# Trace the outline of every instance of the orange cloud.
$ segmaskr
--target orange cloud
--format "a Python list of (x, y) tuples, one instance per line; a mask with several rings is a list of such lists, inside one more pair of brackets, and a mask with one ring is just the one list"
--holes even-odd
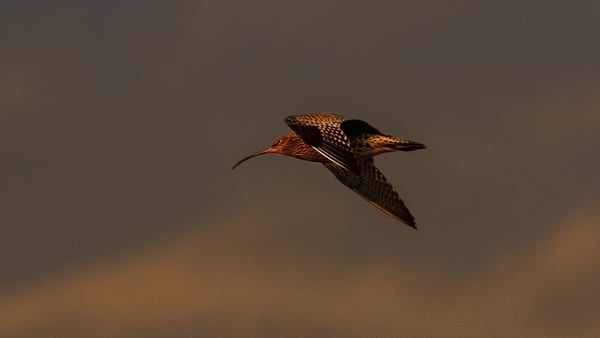
[(384, 264), (346, 273), (330, 265), (298, 266), (293, 260), (287, 267), (277, 258), (270, 258), (244, 251), (244, 242), (260, 240), (251, 238), (235, 224), (240, 220), (234, 219), (208, 233), (198, 232), (135, 256), (68, 274), (32, 289), (24, 290), (1, 302), (0, 336), (41, 336), (45, 335), (112, 336), (127, 333), (138, 335), (155, 332), (171, 334), (260, 335), (304, 334), (315, 333), (339, 335), (415, 336), (544, 335), (579, 335), (599, 331), (595, 319), (567, 328), (572, 316), (551, 323), (547, 323), (543, 310), (561, 314), (561, 309), (543, 309), (551, 300), (568, 301), (573, 289), (586, 281), (599, 279), (598, 265), (600, 232), (600, 213), (592, 209), (580, 211), (557, 226), (555, 232), (543, 237), (521, 256), (506, 256), (490, 262), (488, 272), (478, 278), (462, 281), (460, 285), (442, 280), (433, 281), (413, 267), (400, 269)]

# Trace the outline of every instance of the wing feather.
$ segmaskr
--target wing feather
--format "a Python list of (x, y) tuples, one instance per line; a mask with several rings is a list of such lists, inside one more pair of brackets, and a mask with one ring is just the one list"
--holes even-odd
[(393, 186), (389, 183), (385, 177), (374, 165), (373, 160), (371, 158), (359, 161), (359, 173), (358, 175), (346, 169), (331, 163), (323, 163), (335, 176), (340, 182), (347, 186), (369, 202), (372, 205), (391, 217), (416, 229), (416, 224), (414, 218), (398, 195)]
[(354, 155), (352, 143), (346, 134), (340, 127), (343, 122), (349, 119), (345, 116), (329, 113), (320, 113), (318, 114), (308, 114), (287, 116), (285, 122), (288, 126), (301, 137), (304, 142), (311, 146), (322, 155), (337, 165), (358, 174), (358, 165)]

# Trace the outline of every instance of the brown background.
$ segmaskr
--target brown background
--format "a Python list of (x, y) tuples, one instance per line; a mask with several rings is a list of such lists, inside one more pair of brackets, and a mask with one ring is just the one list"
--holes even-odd
[[(3, 1), (0, 7), (0, 143), (2, 188), (0, 195), (0, 337), (89, 336), (443, 336), (600, 336), (600, 52), (600, 1), (378, 1), (350, 1), (283, 2), (279, 1), (118, 2), (114, 1)], [(417, 218), (420, 229), (416, 232), (383, 215), (341, 184), (320, 165), (272, 155), (254, 159), (231, 172), (231, 164), (289, 131), (282, 119), (288, 114), (331, 110), (366, 120), (384, 132), (426, 143), (425, 151), (381, 155), (376, 161)]]

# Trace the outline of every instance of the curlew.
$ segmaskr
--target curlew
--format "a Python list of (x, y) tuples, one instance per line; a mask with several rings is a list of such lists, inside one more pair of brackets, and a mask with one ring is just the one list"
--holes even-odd
[(291, 128), (293, 132), (280, 137), (269, 147), (245, 157), (232, 167), (233, 169), (243, 162), (256, 156), (272, 153), (285, 155), (308, 161), (321, 163), (334, 174), (339, 181), (354, 191), (374, 206), (389, 216), (416, 229), (416, 224), (413, 217), (392, 186), (374, 164), (373, 157), (381, 153), (397, 151), (411, 151), (426, 148), (423, 144), (383, 134), (366, 122), (331, 113), (317, 113), (287, 116), (285, 123)]

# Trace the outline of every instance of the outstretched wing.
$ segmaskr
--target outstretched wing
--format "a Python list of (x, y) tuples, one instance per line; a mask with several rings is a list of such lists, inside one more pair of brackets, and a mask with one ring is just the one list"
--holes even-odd
[(345, 116), (329, 113), (321, 113), (317, 114), (309, 114), (288, 116), (284, 122), (297, 134), (301, 137), (303, 141), (314, 148), (315, 150), (338, 166), (358, 174), (359, 168), (353, 152), (352, 142), (341, 127), (342, 122), (349, 120)]
[(384, 175), (374, 166), (372, 158), (358, 161), (359, 173), (358, 175), (344, 168), (338, 166), (332, 163), (323, 163), (335, 176), (339, 181), (350, 188), (364, 198), (371, 204), (389, 216), (410, 226), (416, 229), (414, 218), (404, 204), (393, 187), (386, 179)]

